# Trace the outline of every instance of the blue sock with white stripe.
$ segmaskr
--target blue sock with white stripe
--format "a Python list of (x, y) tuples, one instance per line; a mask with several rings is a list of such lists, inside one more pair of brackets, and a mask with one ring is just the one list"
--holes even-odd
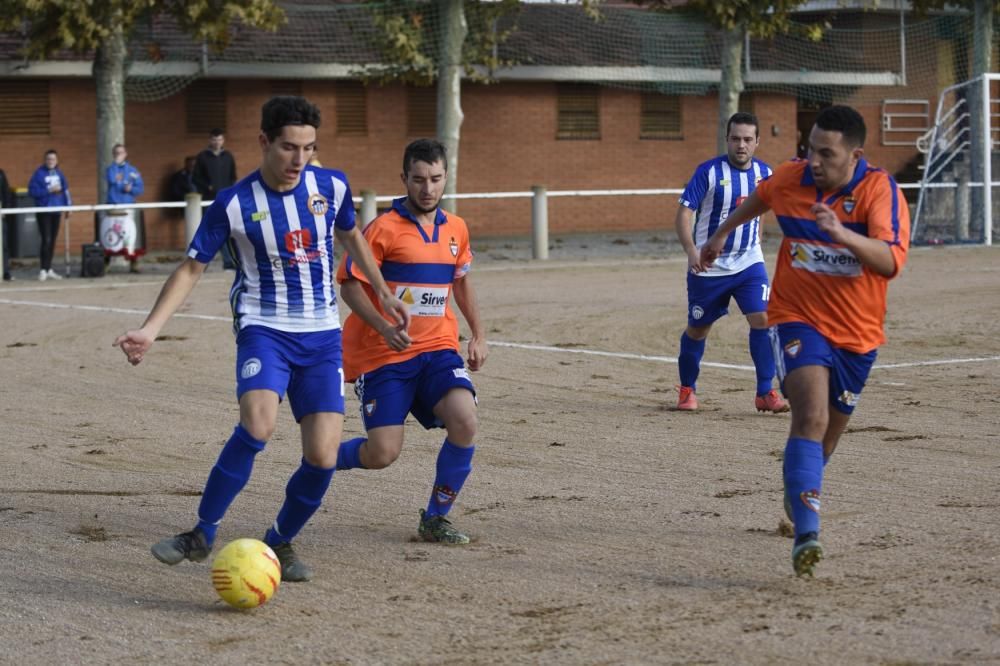
[(785, 447), (783, 470), (785, 489), (790, 501), (796, 537), (811, 532), (819, 533), (820, 517), (820, 497), (824, 465), (822, 443), (802, 438), (789, 438)]
[(360, 437), (342, 442), (339, 446), (336, 464), (336, 470), (346, 470), (358, 468), (364, 468), (360, 460), (360, 447), (368, 440), (363, 437)]
[(298, 533), (320, 506), (334, 474), (335, 468), (323, 468), (315, 466), (302, 459), (300, 466), (289, 480), (286, 489), (286, 499), (272, 527), (267, 531), (264, 541), (272, 547), (282, 543), (290, 542)]
[(239, 423), (223, 448), (215, 465), (210, 472), (201, 500), (198, 511), (199, 522), (196, 527), (204, 533), (207, 542), (210, 546), (214, 541), (219, 524), (229, 506), (246, 484), (250, 477), (255, 457), (265, 446), (265, 442), (256, 439)]
[(775, 375), (774, 353), (769, 336), (768, 329), (759, 329), (751, 328), (749, 332), (749, 350), (756, 369), (757, 388), (755, 393), (759, 396), (765, 395), (772, 390), (773, 379)]
[(438, 456), (436, 466), (436, 474), (433, 490), (426, 511), (426, 517), (448, 514), (453, 503), (463, 486), (472, 469), (471, 462), (475, 451), (475, 446), (461, 447), (452, 444), (446, 437)]
[(679, 377), (682, 386), (695, 388), (695, 384), (700, 371), (700, 363), (705, 350), (707, 338), (700, 340), (695, 340), (689, 337), (685, 331), (682, 335), (680, 341), (680, 349), (678, 360)]

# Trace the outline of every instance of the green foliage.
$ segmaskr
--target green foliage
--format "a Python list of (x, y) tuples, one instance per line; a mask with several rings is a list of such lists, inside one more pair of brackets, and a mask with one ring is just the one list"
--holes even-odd
[(182, 29), (196, 38), (205, 40), (220, 49), (229, 42), (231, 26), (237, 23), (275, 31), (285, 20), (284, 12), (271, 0), (0, 0), (0, 30), (20, 32), (27, 40), (23, 55), (30, 57), (44, 57), (57, 50), (68, 49), (78, 52), (96, 50), (117, 29), (128, 35), (138, 19), (163, 13), (174, 17)]
[[(373, 45), (379, 52), (381, 64), (365, 68), (358, 74), (366, 80), (379, 82), (400, 81), (417, 85), (430, 85), (437, 79), (438, 65), (442, 57), (440, 28), (442, 20), (441, 4), (419, 0), (390, 0), (372, 7), (373, 22), (377, 30)], [(501, 59), (496, 54), (496, 47), (503, 43), (515, 28), (500, 30), (496, 23), (499, 18), (516, 14), (521, 9), (518, 0), (499, 0), (491, 2), (470, 1), (464, 3), (465, 18), (468, 25), (468, 34), (463, 45), (461, 60), (467, 74), (474, 79), (483, 82), (491, 80), (477, 73), (476, 66), (484, 67), (489, 71), (512, 64)]]
[(649, 0), (639, 3), (652, 8), (664, 10), (674, 9), (697, 14), (719, 29), (729, 31), (743, 25), (751, 37), (767, 39), (782, 34), (799, 34), (815, 41), (821, 40), (824, 31), (830, 27), (827, 22), (806, 24), (792, 20), (792, 12), (805, 3), (800, 0), (729, 0), (722, 2), (715, 0), (690, 0), (680, 6), (670, 0)]

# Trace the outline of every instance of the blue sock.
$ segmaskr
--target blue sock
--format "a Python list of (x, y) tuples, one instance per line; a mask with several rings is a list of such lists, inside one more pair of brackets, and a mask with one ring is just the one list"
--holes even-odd
[(757, 387), (757, 396), (763, 396), (772, 390), (772, 385), (775, 374), (775, 365), (773, 351), (767, 329), (757, 329), (751, 328), (749, 332), (749, 350), (756, 369)]
[(322, 468), (312, 465), (302, 458), (300, 466), (290, 479), (286, 488), (286, 499), (272, 527), (267, 532), (264, 540), (270, 547), (291, 541), (320, 506), (334, 474), (335, 468)]
[(820, 442), (799, 438), (788, 438), (784, 454), (784, 480), (786, 491), (790, 499), (796, 538), (810, 532), (819, 532), (820, 516), (820, 496), (823, 472), (823, 448)]
[(685, 331), (682, 335), (680, 341), (680, 350), (678, 358), (679, 377), (682, 386), (695, 388), (695, 384), (700, 371), (700, 363), (706, 347), (706, 339), (696, 340), (689, 337)]
[(232, 435), (226, 443), (209, 475), (198, 510), (199, 521), (197, 526), (204, 534), (209, 545), (213, 544), (219, 524), (229, 506), (250, 479), (255, 455), (264, 449), (266, 442), (255, 439), (240, 423), (235, 428)]
[(364, 468), (360, 460), (360, 448), (368, 439), (359, 437), (341, 443), (339, 446), (335, 470), (346, 470), (358, 468)]
[(451, 507), (472, 469), (471, 462), (475, 446), (459, 447), (445, 439), (437, 459), (434, 486), (426, 512), (426, 516), (446, 515)]

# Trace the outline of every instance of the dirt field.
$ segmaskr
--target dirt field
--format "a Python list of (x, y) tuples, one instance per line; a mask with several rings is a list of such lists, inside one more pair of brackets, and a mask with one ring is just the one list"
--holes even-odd
[[(454, 521), (477, 537), (471, 547), (455, 549), (415, 541), (417, 512), (426, 501), (441, 432), (425, 433), (411, 423), (403, 456), (389, 470), (336, 473), (327, 503), (297, 539), (299, 552), (318, 572), (313, 583), (283, 585), (268, 605), (250, 612), (233, 611), (215, 597), (207, 563), (165, 567), (151, 558), (150, 543), (191, 526), (204, 478), (237, 419), (233, 390), (234, 345), (227, 320), (228, 275), (213, 269), (142, 365), (133, 369), (110, 343), (118, 333), (141, 322), (170, 266), (149, 264), (145, 275), (41, 283), (23, 279), (0, 286), (0, 510), (7, 601), (0, 606), (0, 663), (577, 664), (1000, 664), (1000, 249), (942, 248), (915, 250), (905, 274), (890, 288), (889, 336), (847, 435), (825, 473), (823, 540), (828, 555), (812, 580), (795, 579), (790, 564), (791, 540), (777, 530), (783, 517), (780, 466), (789, 417), (753, 412), (753, 379), (742, 316), (723, 319), (711, 336), (705, 361), (738, 367), (705, 366), (699, 384), (702, 412), (674, 412), (677, 342), (686, 315), (681, 259), (629, 258), (657, 248), (621, 243), (578, 259), (531, 265), (503, 243), (487, 248), (475, 276), (493, 344), (488, 365), (476, 378), (481, 401), (481, 429), (473, 473), (453, 512)], [(283, 406), (278, 430), (219, 532), (219, 542), (262, 534), (278, 508), (285, 482), (299, 459), (297, 429)], [(356, 400), (349, 396), (347, 435), (359, 432)]]

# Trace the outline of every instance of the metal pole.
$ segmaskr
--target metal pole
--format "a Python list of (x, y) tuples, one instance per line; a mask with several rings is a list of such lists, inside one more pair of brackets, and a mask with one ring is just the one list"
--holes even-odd
[(900, 6), (900, 54), (901, 76), (901, 85), (906, 87), (907, 83), (906, 50), (905, 23), (905, 14), (904, 5), (901, 1)]
[(376, 193), (371, 190), (361, 190), (362, 201), (360, 210), (361, 224), (362, 229), (366, 228), (377, 215), (377, 210)]
[(958, 177), (955, 195), (956, 240), (960, 242), (968, 241), (969, 237), (969, 231), (971, 212), (971, 196), (968, 176), (963, 173)]
[(197, 192), (192, 192), (185, 195), (185, 201), (186, 205), (185, 212), (185, 236), (186, 240), (185, 247), (190, 244), (199, 225), (201, 217), (201, 194)]
[(532, 202), (532, 258), (538, 260), (548, 260), (548, 230), (547, 207), (547, 195), (545, 186), (532, 186), (533, 197)]
[(990, 90), (990, 78), (984, 74), (981, 76), (982, 86), (981, 96), (982, 100), (981, 110), (983, 120), (980, 125), (983, 136), (980, 143), (983, 152), (982, 156), (984, 223), (984, 244), (988, 246), (992, 245), (993, 210), (992, 205), (992, 144)]

